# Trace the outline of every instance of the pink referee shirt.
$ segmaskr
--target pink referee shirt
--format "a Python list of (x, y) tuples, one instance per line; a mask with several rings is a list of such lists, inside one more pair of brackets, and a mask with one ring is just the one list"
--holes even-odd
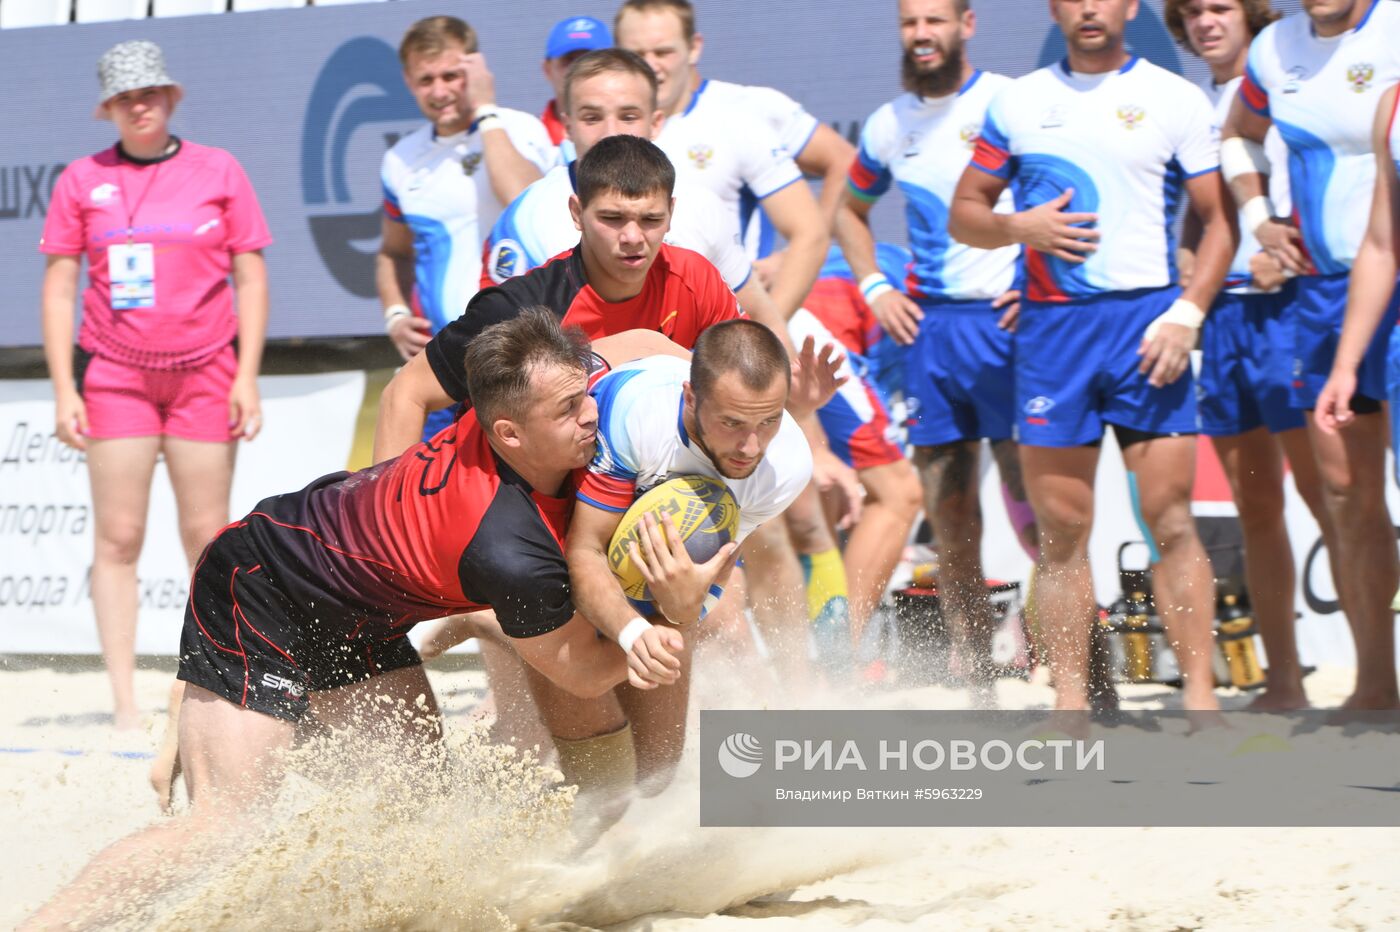
[[(115, 147), (68, 165), (53, 192), (39, 251), (53, 255), (87, 255), (88, 283), (83, 294), (83, 317), (77, 343), (86, 351), (134, 366), (156, 369), (183, 368), (201, 363), (233, 340), (238, 330), (230, 277), (233, 255), (266, 247), (273, 241), (252, 187), (238, 162), (224, 150), (182, 141), (178, 154), (164, 161), (142, 166), (119, 158)], [(107, 247), (127, 243), (130, 226), (131, 242), (153, 244), (156, 286), (153, 307), (113, 311)]]

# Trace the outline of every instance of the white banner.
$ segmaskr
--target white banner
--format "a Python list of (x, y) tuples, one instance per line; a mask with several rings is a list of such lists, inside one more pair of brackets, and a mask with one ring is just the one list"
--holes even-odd
[[(81, 455), (59, 443), (52, 433), (54, 414), (52, 389), (48, 380), (0, 381), (0, 653), (98, 653), (99, 649), (88, 582), (93, 550), (93, 525), (88, 474)], [(240, 444), (230, 505), (230, 517), (242, 515), (265, 496), (298, 489), (317, 477), (346, 468), (365, 385), (364, 372), (343, 372), (313, 375), (267, 376), (260, 378), (265, 424), (257, 440)], [(145, 542), (138, 567), (140, 611), (136, 647), (139, 654), (173, 655), (177, 652), (189, 574), (179, 539), (173, 494), (162, 462), (154, 477)]]

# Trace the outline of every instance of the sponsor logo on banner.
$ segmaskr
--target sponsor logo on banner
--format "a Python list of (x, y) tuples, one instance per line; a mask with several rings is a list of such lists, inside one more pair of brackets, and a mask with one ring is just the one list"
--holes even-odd
[[(382, 222), (378, 165), (351, 167), (349, 157), (356, 132), (368, 126), (382, 125), (402, 132), (423, 119), (405, 85), (396, 51), (379, 37), (359, 36), (342, 43), (324, 62), (313, 85), (302, 126), (300, 187), (311, 233), (321, 260), (337, 283), (351, 294), (365, 298), (376, 297), (374, 252), (356, 244), (377, 243)], [(398, 133), (386, 133), (383, 140), (385, 150), (398, 140)]]
[(0, 166), (0, 220), (9, 220), (33, 218), (42, 220), (47, 211), (48, 203), (59, 177), (66, 166), (59, 164), (24, 164)]

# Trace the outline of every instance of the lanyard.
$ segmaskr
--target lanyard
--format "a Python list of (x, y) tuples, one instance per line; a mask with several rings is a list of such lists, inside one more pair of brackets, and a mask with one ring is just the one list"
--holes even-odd
[(118, 190), (121, 198), (122, 206), (126, 219), (126, 226), (127, 242), (129, 246), (134, 244), (134, 222), (136, 214), (151, 190), (154, 186), (163, 163), (151, 167), (151, 176), (134, 205), (129, 206), (125, 194), (125, 185), (118, 185)]
[(152, 160), (137, 159), (126, 155), (119, 142), (117, 147), (119, 162), (128, 162), (136, 168), (152, 167), (151, 176), (134, 205), (129, 206), (125, 193), (125, 185), (118, 185), (118, 191), (126, 218), (127, 234), (127, 246), (134, 245), (134, 222), (136, 214), (158, 179), (158, 174), (162, 165), (179, 153), (182, 145), (178, 137), (171, 135), (170, 140), (173, 150), (168, 146), (165, 154)]

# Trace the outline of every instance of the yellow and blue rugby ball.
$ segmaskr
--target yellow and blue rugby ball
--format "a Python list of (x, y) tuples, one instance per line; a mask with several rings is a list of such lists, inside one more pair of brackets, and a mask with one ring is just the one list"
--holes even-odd
[(736, 539), (739, 527), (739, 508), (728, 487), (722, 482), (712, 478), (692, 475), (673, 478), (647, 491), (635, 501), (622, 518), (609, 544), (608, 555), (609, 564), (629, 600), (643, 612), (652, 609), (652, 600), (645, 581), (629, 555), (628, 544), (637, 540), (644, 528), (643, 517), (649, 511), (662, 520), (671, 519), (693, 562), (699, 563), (709, 561), (728, 543)]

